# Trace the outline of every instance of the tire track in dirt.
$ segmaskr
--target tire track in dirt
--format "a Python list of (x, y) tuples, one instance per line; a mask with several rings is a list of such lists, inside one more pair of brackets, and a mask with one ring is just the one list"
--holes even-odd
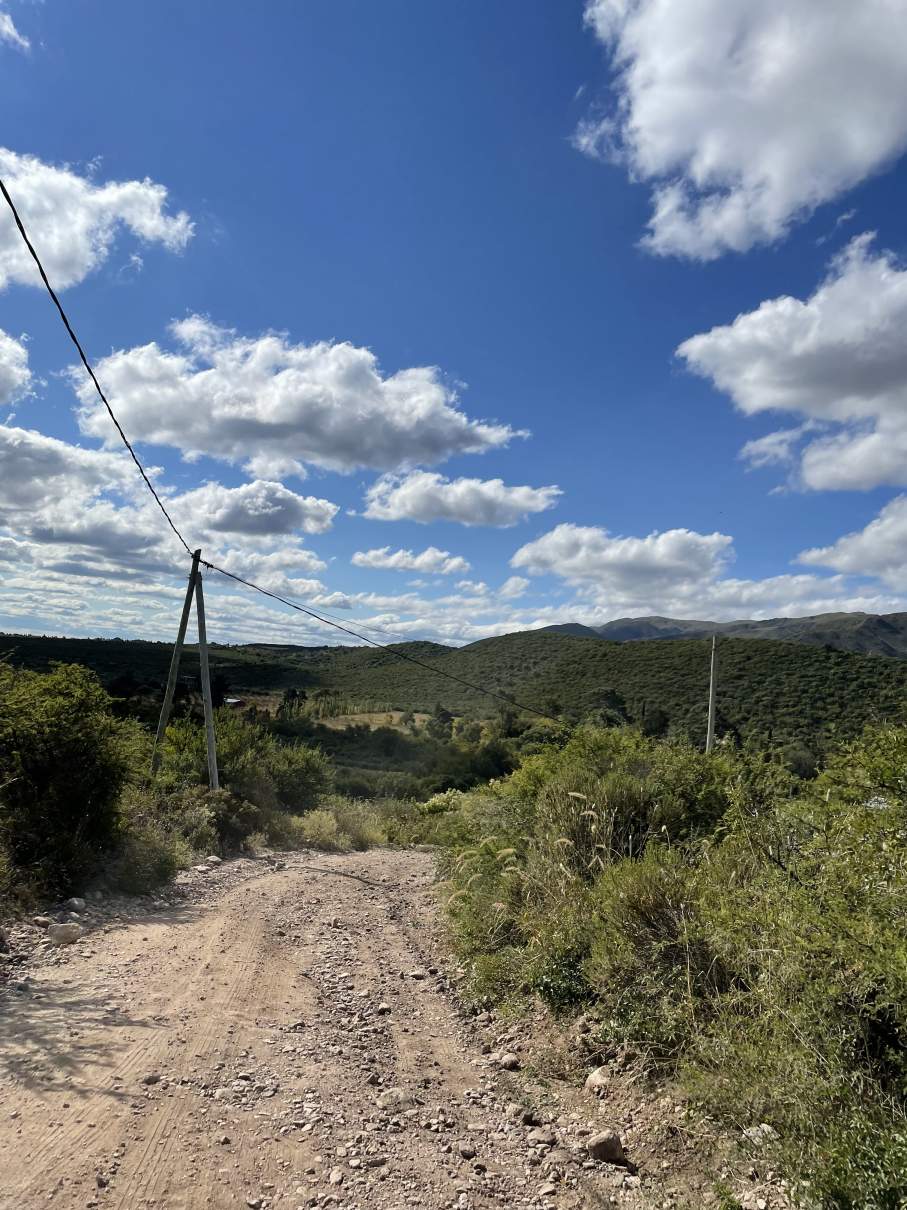
[(280, 869), (207, 895), (205, 902), (159, 914), (155, 922), (92, 935), (93, 952), (74, 953), (62, 966), (37, 969), (29, 995), (5, 998), (0, 1036), (0, 1095), (14, 1115), (0, 1115), (0, 1207), (115, 1210), (326, 1207), (482, 1210), (502, 1206), (575, 1208), (623, 1201), (623, 1173), (586, 1162), (580, 1134), (568, 1120), (542, 1131), (543, 1141), (533, 1141), (519, 1104), (505, 1104), (508, 1078), (493, 1065), (479, 1031), (460, 1016), (428, 934), (433, 859), (426, 853), (377, 850), (353, 856), (295, 855)]

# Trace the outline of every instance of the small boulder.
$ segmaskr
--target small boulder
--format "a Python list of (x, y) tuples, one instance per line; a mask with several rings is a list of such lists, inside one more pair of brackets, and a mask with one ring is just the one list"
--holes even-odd
[(410, 1107), (412, 1103), (412, 1099), (406, 1091), (402, 1088), (394, 1086), (388, 1089), (380, 1094), (377, 1098), (377, 1104), (379, 1108), (390, 1110), (400, 1110)]
[(556, 1141), (556, 1135), (550, 1130), (542, 1127), (538, 1127), (529, 1131), (527, 1138), (527, 1142), (533, 1146), (546, 1146), (550, 1147), (554, 1145)]
[(84, 898), (77, 897), (73, 897), (68, 899), (62, 904), (62, 908), (67, 911), (77, 913), (81, 913), (85, 911), (86, 906), (86, 902)]
[(206, 857), (206, 861), (211, 865), (218, 865), (222, 863), (222, 859), (218, 856), (213, 854)]
[(607, 1129), (593, 1135), (587, 1140), (586, 1147), (588, 1154), (592, 1159), (616, 1165), (629, 1166), (629, 1162), (619, 1136), (615, 1130)]
[(78, 940), (84, 933), (82, 926), (76, 923), (59, 923), (48, 926), (47, 935), (53, 944), (62, 946), (71, 944)]
[(476, 1150), (468, 1141), (462, 1141), (457, 1144), (457, 1149), (459, 1154), (462, 1158), (467, 1160), (475, 1158), (476, 1154)]
[(600, 1091), (608, 1086), (610, 1082), (609, 1072), (607, 1068), (603, 1066), (602, 1065), (590, 1072), (585, 1081), (584, 1086), (585, 1089), (599, 1095)]

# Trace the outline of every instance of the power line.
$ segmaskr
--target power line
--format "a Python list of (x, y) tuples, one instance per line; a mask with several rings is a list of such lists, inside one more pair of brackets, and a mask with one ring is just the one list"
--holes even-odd
[[(62, 305), (50, 282), (35, 248), (30, 239), (17, 209), (4, 182), (0, 177), (0, 190), (11, 212), (20, 234), (37, 268), (42, 281), (84, 366), (110, 418), (170, 528), (191, 557), (193, 552), (168, 512), (119, 422), (104, 392)], [(332, 627), (362, 642), (386, 651), (398, 658), (485, 695), (564, 726), (560, 720), (544, 712), (448, 672), (438, 669), (416, 657), (395, 649), (392, 645), (378, 642), (318, 613), (211, 563), (201, 560), (204, 566), (310, 617), (322, 624)], [(363, 629), (374, 629), (380, 633), (382, 628), (363, 625)]]
[(176, 526), (124, 432), (103, 391), (92, 367), (49, 280), (39, 257), (27, 233), (18, 211), (2, 179), (0, 179), (0, 190), (11, 211), (17, 227), (36, 266), (45, 287), (58, 312), (68, 334), (78, 352), (84, 366), (120, 437), (128, 450), (144, 481), (172, 530), (190, 556), (192, 551), (180, 531)]
[(320, 622), (343, 632), (362, 642), (379, 649), (387, 651), (390, 655), (420, 667), (432, 673), (517, 708), (545, 719), (563, 727), (567, 726), (563, 721), (545, 712), (524, 704), (511, 697), (501, 694), (451, 673), (437, 668), (388, 644), (381, 643), (337, 622), (331, 620), (283, 596), (256, 584), (203, 559), (203, 566), (256, 591)]

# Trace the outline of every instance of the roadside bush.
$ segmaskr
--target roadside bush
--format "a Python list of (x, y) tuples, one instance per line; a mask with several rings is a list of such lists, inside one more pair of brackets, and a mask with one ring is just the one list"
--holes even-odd
[(0, 842), (18, 879), (33, 883), (37, 888), (61, 893), (74, 889), (95, 866), (100, 856), (114, 848), (120, 832), (119, 795), (147, 754), (146, 740), (137, 723), (112, 717), (109, 698), (93, 673), (76, 665), (58, 665), (47, 673), (36, 673), (0, 664)]
[(335, 816), (331, 811), (323, 809), (315, 809), (299, 819), (300, 834), (305, 843), (330, 851), (341, 851), (348, 847), (342, 834)]
[(591, 944), (584, 968), (588, 989), (598, 1004), (598, 1013), (607, 1033), (642, 1050), (656, 1066), (674, 1067), (697, 1031), (707, 1027), (714, 1010), (714, 1001), (728, 986), (728, 974), (706, 935), (699, 900), (699, 868), (676, 849), (651, 844), (641, 857), (618, 862), (602, 872), (592, 893), (589, 934)]
[(186, 868), (191, 862), (193, 854), (188, 844), (177, 835), (150, 822), (140, 822), (124, 833), (115, 856), (106, 867), (106, 880), (115, 888), (129, 894), (144, 894), (171, 880), (179, 870)]
[[(294, 743), (281, 744), (265, 727), (247, 720), (227, 707), (215, 711), (215, 728), (221, 785), (238, 798), (261, 808), (280, 808), (298, 811), (307, 810), (317, 804), (319, 796), (330, 789), (333, 778), (330, 762), (319, 750)], [(164, 787), (177, 788), (206, 784), (208, 778), (205, 728), (191, 719), (178, 719), (168, 726), (163, 749), (160, 780)]]
[(482, 795), (468, 794), (452, 809), (424, 816), (453, 838), (445, 860), (447, 909), (454, 945), (469, 969), (474, 997), (515, 1003), (537, 994), (558, 1012), (586, 1003), (599, 1024), (600, 1045), (629, 1044), (655, 1068), (679, 1079), (708, 1111), (735, 1126), (765, 1123), (771, 1128), (760, 1154), (795, 1180), (795, 1195), (812, 1210), (898, 1210), (907, 1204), (907, 769), (907, 729), (875, 726), (831, 758), (816, 782), (791, 799), (792, 774), (781, 762), (762, 753), (726, 751), (707, 757), (673, 741), (659, 745), (628, 729), (580, 732), (561, 748), (532, 755), (518, 772)]

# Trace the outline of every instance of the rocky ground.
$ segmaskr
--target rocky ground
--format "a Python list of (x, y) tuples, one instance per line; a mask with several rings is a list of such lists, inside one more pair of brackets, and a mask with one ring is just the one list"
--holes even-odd
[[(9, 929), (0, 992), (0, 1207), (190, 1208), (211, 1207), (481, 1208), (670, 1207), (720, 1205), (716, 1175), (701, 1161), (702, 1141), (669, 1097), (657, 1102), (666, 1144), (658, 1155), (641, 1098), (608, 1067), (583, 1091), (543, 1079), (525, 1027), (462, 1011), (439, 943), (430, 854), (376, 850), (357, 855), (306, 854), (200, 865), (158, 898), (88, 899)], [(783, 1205), (774, 1177), (754, 1170), (742, 1203), (761, 1210)]]

